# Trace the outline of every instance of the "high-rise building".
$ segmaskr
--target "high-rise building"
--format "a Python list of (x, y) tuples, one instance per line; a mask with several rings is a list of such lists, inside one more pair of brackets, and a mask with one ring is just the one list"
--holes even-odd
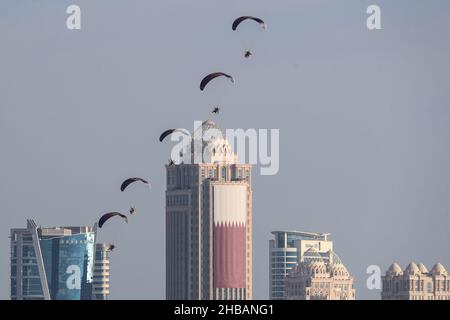
[(328, 259), (327, 252), (333, 249), (333, 243), (329, 238), (329, 234), (292, 231), (273, 231), (274, 239), (269, 240), (269, 295), (270, 299), (279, 300), (285, 299), (285, 283), (286, 277), (290, 272), (294, 270), (297, 265), (303, 258), (310, 248), (314, 248), (318, 253), (322, 255), (324, 260)]
[[(212, 121), (208, 120), (195, 130), (192, 142), (181, 154), (184, 160), (179, 164), (166, 165), (167, 175), (166, 206), (166, 299), (238, 300), (252, 299), (252, 207), (251, 164), (237, 164), (237, 158), (224, 134)], [(204, 157), (199, 163), (196, 159), (199, 154)], [(207, 141), (201, 139), (205, 136), (209, 137)]]
[(355, 300), (355, 290), (353, 287), (353, 279), (344, 265), (337, 255), (331, 249), (327, 254), (326, 260), (323, 255), (313, 248), (309, 248), (302, 260), (294, 270), (286, 277), (286, 295), (285, 299), (290, 300)]
[(95, 256), (96, 226), (92, 227), (85, 226), (77, 227), (56, 227), (46, 228), (37, 226), (33, 220), (27, 220), (27, 228), (11, 229), (11, 267), (10, 271), (11, 281), (11, 290), (10, 295), (12, 300), (89, 300), (93, 298), (93, 283)]
[(382, 278), (382, 282), (383, 286), (381, 294), (382, 300), (450, 300), (450, 277), (442, 264), (436, 263), (430, 271), (421, 263), (418, 265), (412, 261), (403, 271), (397, 263), (393, 263)]
[(94, 265), (92, 293), (93, 295), (92, 299), (97, 300), (108, 300), (110, 293), (110, 258), (111, 244), (97, 243), (96, 245)]

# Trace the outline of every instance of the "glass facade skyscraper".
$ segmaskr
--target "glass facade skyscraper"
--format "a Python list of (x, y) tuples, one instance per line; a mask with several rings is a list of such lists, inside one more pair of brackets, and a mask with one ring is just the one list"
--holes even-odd
[(93, 282), (95, 255), (96, 227), (69, 227), (47, 228), (37, 227), (33, 220), (28, 220), (26, 229), (11, 229), (11, 299), (16, 300), (88, 300), (92, 299)]
[(269, 293), (270, 299), (279, 300), (285, 299), (285, 284), (286, 276), (295, 269), (298, 263), (308, 258), (308, 249), (313, 248), (326, 259), (326, 253), (332, 249), (332, 241), (328, 240), (329, 234), (314, 233), (294, 231), (272, 231), (274, 238), (269, 241), (269, 282)]
[(94, 244), (95, 238), (94, 232), (88, 232), (79, 234), (56, 237), (42, 237), (39, 241), (41, 248), (43, 261), (50, 294), (52, 300), (80, 300), (90, 299), (91, 295), (93, 276)]

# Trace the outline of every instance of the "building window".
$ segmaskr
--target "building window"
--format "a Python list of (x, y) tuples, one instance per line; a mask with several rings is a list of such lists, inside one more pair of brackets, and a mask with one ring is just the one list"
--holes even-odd
[(17, 287), (16, 278), (11, 278), (11, 296), (16, 296), (17, 294)]
[(15, 277), (17, 274), (17, 266), (15, 265), (11, 265), (11, 277)]

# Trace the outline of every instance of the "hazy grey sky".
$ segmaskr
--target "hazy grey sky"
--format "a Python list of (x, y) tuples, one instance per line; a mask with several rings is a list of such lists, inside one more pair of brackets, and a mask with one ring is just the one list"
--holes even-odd
[[(450, 1), (276, 0), (226, 1), (199, 0), (129, 1), (49, 1), (2, 0), (0, 4), (0, 177), (0, 298), (9, 298), (9, 228), (25, 226), (27, 217), (44, 226), (92, 224), (105, 210), (127, 210), (130, 202), (136, 202), (139, 211), (129, 224), (112, 223), (100, 233), (100, 240), (114, 242), (117, 248), (112, 256), (111, 298), (162, 299), (165, 291), (164, 216), (165, 165), (172, 145), (158, 143), (159, 132), (171, 126), (192, 129), (193, 121), (210, 117), (211, 102), (198, 89), (199, 79), (208, 72), (222, 70), (234, 75), (238, 81), (222, 101), (222, 113), (214, 119), (222, 128), (280, 128), (280, 173), (274, 176), (262, 176), (254, 169), (254, 299), (268, 298), (268, 242), (271, 230), (284, 228), (331, 233), (336, 251), (354, 276), (357, 298), (379, 298), (379, 291), (368, 291), (365, 286), (367, 265), (378, 264), (384, 270), (395, 260), (404, 267), (411, 260), (430, 266), (439, 260), (450, 269), (450, 60)], [(264, 17), (270, 27), (254, 39), (254, 56), (248, 61), (242, 58), (245, 40), (230, 30), (233, 18), (244, 13)], [(124, 178), (139, 175), (152, 180), (152, 189), (120, 194), (119, 185)], [(82, 31), (66, 30), (66, 6), (77, 3), (82, 8)], [(369, 31), (366, 27), (366, 7), (375, 3), (382, 8), (382, 31)]]

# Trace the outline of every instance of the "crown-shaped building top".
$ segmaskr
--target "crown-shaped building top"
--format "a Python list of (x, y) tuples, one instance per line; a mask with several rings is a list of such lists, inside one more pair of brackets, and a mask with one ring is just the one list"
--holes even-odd
[(231, 145), (227, 139), (224, 131), (217, 126), (211, 119), (208, 119), (195, 129), (192, 138), (190, 145), (188, 145), (183, 153), (182, 161), (186, 163), (189, 159), (191, 163), (206, 163), (237, 164), (237, 157)]

